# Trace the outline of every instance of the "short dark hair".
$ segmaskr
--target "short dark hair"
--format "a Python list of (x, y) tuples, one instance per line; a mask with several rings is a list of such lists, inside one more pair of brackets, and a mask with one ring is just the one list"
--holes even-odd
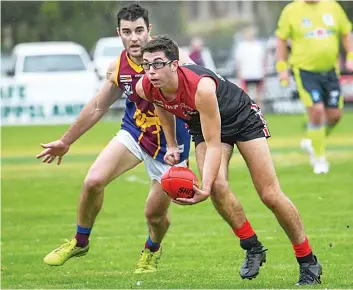
[(146, 52), (148, 52), (152, 53), (158, 51), (163, 51), (168, 59), (169, 60), (179, 60), (179, 49), (177, 43), (173, 41), (170, 37), (164, 35), (162, 36), (158, 36), (151, 40), (143, 47), (141, 51), (142, 55)]
[(117, 20), (119, 29), (121, 20), (131, 21), (135, 21), (140, 18), (142, 17), (147, 27), (149, 26), (149, 21), (148, 10), (142, 7), (137, 3), (133, 3), (125, 6), (121, 9), (119, 11), (117, 14)]

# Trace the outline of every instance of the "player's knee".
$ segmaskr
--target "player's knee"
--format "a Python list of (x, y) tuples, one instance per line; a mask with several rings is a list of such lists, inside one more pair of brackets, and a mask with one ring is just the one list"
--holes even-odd
[(342, 113), (339, 109), (338, 111), (332, 114), (327, 115), (327, 122), (329, 125), (333, 125), (337, 124), (340, 120), (342, 116)]
[(280, 195), (282, 195), (281, 189), (277, 183), (273, 183), (266, 186), (259, 190), (259, 194), (262, 201), (267, 207), (271, 209), (275, 208), (278, 203), (280, 200)]
[(211, 194), (211, 198), (214, 200), (216, 200), (223, 199), (230, 191), (229, 185), (227, 181), (224, 179), (216, 179), (212, 186)]
[(311, 107), (309, 111), (309, 121), (314, 124), (321, 124), (324, 119), (325, 112), (324, 109), (323, 104), (316, 104)]
[(145, 217), (148, 223), (149, 224), (153, 226), (157, 226), (161, 224), (166, 224), (170, 225), (170, 219), (167, 213), (167, 212), (162, 213), (151, 211), (153, 210), (145, 209)]
[(105, 182), (103, 178), (100, 175), (96, 174), (89, 174), (85, 179), (84, 183), (84, 187), (88, 192), (97, 193), (101, 192), (104, 188), (105, 186)]

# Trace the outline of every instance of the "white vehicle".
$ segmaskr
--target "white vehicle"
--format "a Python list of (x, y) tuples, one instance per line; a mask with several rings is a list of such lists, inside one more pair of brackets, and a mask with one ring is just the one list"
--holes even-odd
[(12, 68), (6, 72), (7, 77), (2, 78), (1, 84), (2, 100), (2, 124), (38, 124), (61, 123), (69, 123), (74, 120), (82, 108), (95, 94), (98, 88), (98, 77), (88, 53), (83, 46), (73, 42), (40, 42), (36, 43), (22, 43), (15, 46), (12, 52), (12, 58), (13, 64)]
[(108, 37), (99, 39), (94, 46), (91, 53), (94, 65), (98, 72), (99, 76), (101, 79), (105, 78), (106, 71), (110, 63), (118, 58), (124, 49), (123, 43), (119, 37), (115, 36), (116, 37)]
[(12, 52), (13, 68), (6, 74), (13, 77), (15, 81), (24, 82), (49, 84), (54, 87), (85, 90), (83, 87), (92, 95), (91, 88), (97, 89), (98, 81), (98, 77), (88, 53), (83, 46), (73, 42), (35, 42), (31, 43), (24, 43), (18, 44), (14, 47)]
[(33, 75), (52, 73), (65, 73), (69, 72), (76, 73), (94, 73), (94, 68), (87, 52), (83, 46), (73, 42), (34, 42), (32, 43), (25, 43), (17, 44), (13, 49), (12, 53), (13, 65), (13, 69), (7, 73), (7, 75), (16, 77), (35, 76)]

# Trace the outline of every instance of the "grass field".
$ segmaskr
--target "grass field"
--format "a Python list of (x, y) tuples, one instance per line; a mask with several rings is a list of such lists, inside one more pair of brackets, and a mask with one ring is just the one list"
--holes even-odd
[[(267, 262), (256, 279), (244, 282), (237, 274), (245, 256), (235, 236), (214, 210), (210, 201), (190, 207), (183, 207), (173, 204), (170, 209), (172, 224), (163, 244), (164, 250), (158, 273), (140, 275), (132, 274), (147, 235), (143, 211), (149, 181), (142, 165), (120, 177), (107, 188), (104, 206), (91, 235), (91, 248), (89, 254), (82, 258), (69, 260), (63, 267), (48, 267), (43, 262), (43, 256), (76, 233), (76, 208), (82, 182), (87, 171), (99, 152), (118, 130), (120, 124), (100, 123), (75, 144), (61, 166), (43, 164), (34, 158), (41, 149), (38, 143), (56, 140), (65, 130), (67, 126), (2, 127), (2, 235), (1, 244), (2, 288), (47, 288), (151, 288), (293, 288), (298, 278), (298, 268), (291, 245), (272, 214), (260, 201), (253, 187), (245, 165), (236, 151), (230, 165), (230, 184), (243, 204), (248, 217), (262, 242), (268, 249)], [(327, 175), (315, 176), (309, 166), (307, 158), (300, 150), (298, 145), (303, 133), (302, 126), (303, 116), (266, 116), (273, 136), (270, 140), (274, 161), (283, 190), (293, 201), (301, 213), (311, 245), (323, 265), (322, 285), (315, 288), (353, 288), (353, 113), (347, 113), (328, 141), (328, 158), (331, 163), (331, 172)], [(193, 156), (191, 166), (196, 169)]]

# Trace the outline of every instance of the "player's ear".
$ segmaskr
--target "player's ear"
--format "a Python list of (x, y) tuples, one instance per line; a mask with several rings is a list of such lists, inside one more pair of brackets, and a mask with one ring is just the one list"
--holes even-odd
[(116, 27), (116, 32), (117, 36), (121, 37), (120, 36), (120, 32), (119, 27)]
[(174, 60), (171, 64), (171, 68), (172, 72), (176, 72), (177, 69), (179, 64), (178, 61), (179, 60)]
[(151, 33), (152, 28), (152, 24), (149, 24), (147, 28), (148, 28), (148, 33)]

